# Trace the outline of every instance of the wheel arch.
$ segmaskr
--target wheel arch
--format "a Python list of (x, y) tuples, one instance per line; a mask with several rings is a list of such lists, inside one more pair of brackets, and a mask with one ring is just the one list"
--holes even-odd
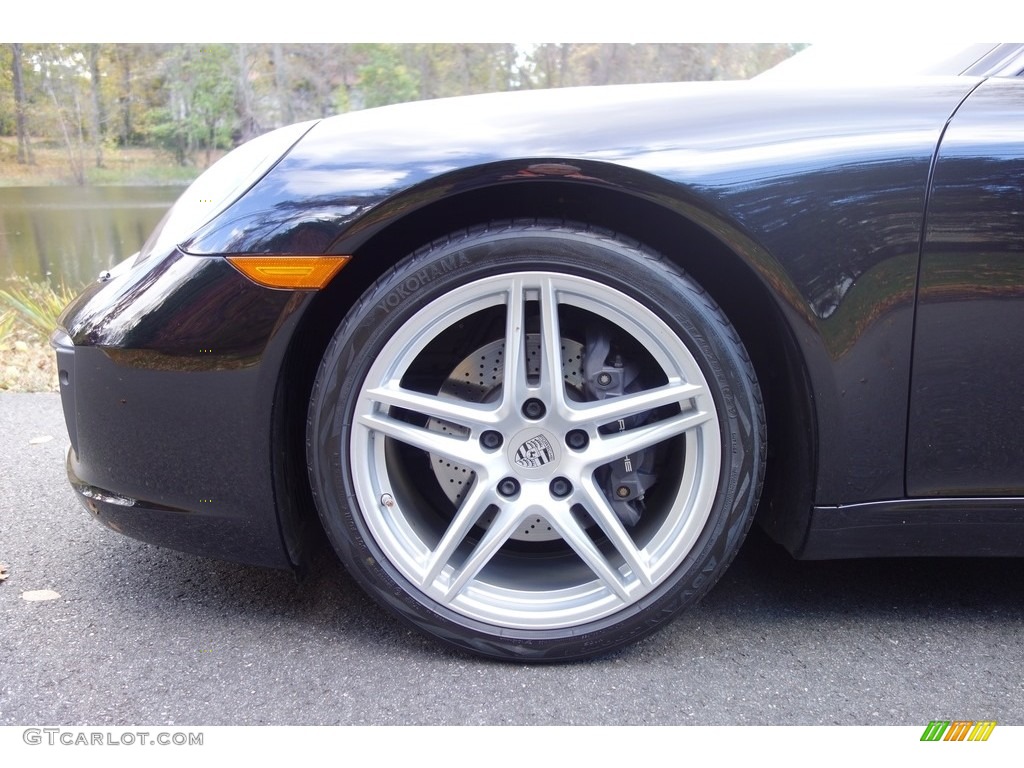
[(275, 484), (285, 537), (293, 557), (300, 558), (298, 540), (309, 541), (303, 531), (319, 526), (305, 465), (305, 414), (318, 364), (338, 324), (366, 289), (409, 253), (451, 232), (495, 220), (528, 218), (574, 221), (615, 231), (663, 254), (699, 282), (735, 326), (751, 358), (764, 395), (768, 434), (768, 458), (757, 522), (793, 554), (799, 553), (807, 533), (816, 477), (816, 433), (811, 385), (805, 361), (788, 316), (800, 310), (786, 311), (788, 278), (752, 240), (687, 189), (638, 171), (614, 167), (614, 183), (596, 183), (592, 173), (508, 180), (510, 174), (490, 172), (476, 184), (444, 185), (410, 190), (383, 204), (372, 221), (341, 237), (330, 250), (351, 253), (352, 259), (327, 288), (315, 295), (295, 332), (282, 369), (275, 406), (275, 445), (285, 445), (285, 451), (275, 451)]

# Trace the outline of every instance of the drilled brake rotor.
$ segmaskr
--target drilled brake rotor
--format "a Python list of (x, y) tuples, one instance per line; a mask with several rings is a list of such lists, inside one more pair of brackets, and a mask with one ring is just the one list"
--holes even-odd
[[(466, 402), (489, 402), (498, 400), (503, 380), (505, 341), (496, 340), (471, 353), (454, 368), (439, 390), (439, 394)], [(430, 466), (442, 490), (457, 508), (475, 479), (475, 473), (445, 457), (430, 454)], [(571, 339), (562, 339), (561, 350), (563, 379), (569, 391), (578, 394), (583, 391), (583, 345)], [(522, 541), (545, 541), (561, 538), (541, 516), (535, 516), (526, 520), (510, 538)], [(528, 334), (526, 340), (527, 374), (533, 376), (540, 374), (540, 334)], [(432, 417), (427, 424), (428, 429), (465, 437), (469, 433), (466, 428)], [(480, 522), (486, 528), (493, 519), (493, 513), (487, 512)]]

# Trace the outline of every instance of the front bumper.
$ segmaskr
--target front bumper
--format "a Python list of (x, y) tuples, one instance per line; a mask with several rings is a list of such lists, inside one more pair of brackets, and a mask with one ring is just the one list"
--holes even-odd
[(71, 443), (67, 460), (68, 477), (84, 506), (111, 529), (143, 541), (201, 555), (272, 567), (291, 567), (278, 519), (272, 458), (273, 410), (282, 362), (305, 296), (255, 286), (222, 259), (175, 254), (165, 260), (122, 268), (108, 281), (92, 286), (69, 306), (51, 340), (57, 356), (63, 409)]

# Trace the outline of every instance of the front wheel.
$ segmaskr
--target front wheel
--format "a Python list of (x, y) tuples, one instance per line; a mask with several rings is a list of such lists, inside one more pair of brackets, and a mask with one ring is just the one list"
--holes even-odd
[(649, 634), (701, 596), (732, 561), (752, 518), (764, 466), (764, 417), (754, 372), (737, 335), (721, 312), (691, 279), (640, 246), (608, 233), (574, 225), (516, 222), (495, 224), (450, 236), (410, 256), (372, 287), (343, 321), (323, 358), (312, 394), (308, 427), (309, 464), (314, 495), (329, 539), (352, 574), (381, 604), (408, 622), (447, 643), (487, 656), (526, 660), (566, 660), (611, 650)]

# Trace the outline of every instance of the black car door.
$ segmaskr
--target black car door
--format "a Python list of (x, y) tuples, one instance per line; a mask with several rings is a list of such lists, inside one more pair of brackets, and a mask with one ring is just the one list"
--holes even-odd
[(910, 397), (906, 483), (910, 497), (965, 496), (1024, 496), (1024, 78), (988, 78), (969, 96), (948, 124), (938, 151), (926, 220), (918, 293)]

